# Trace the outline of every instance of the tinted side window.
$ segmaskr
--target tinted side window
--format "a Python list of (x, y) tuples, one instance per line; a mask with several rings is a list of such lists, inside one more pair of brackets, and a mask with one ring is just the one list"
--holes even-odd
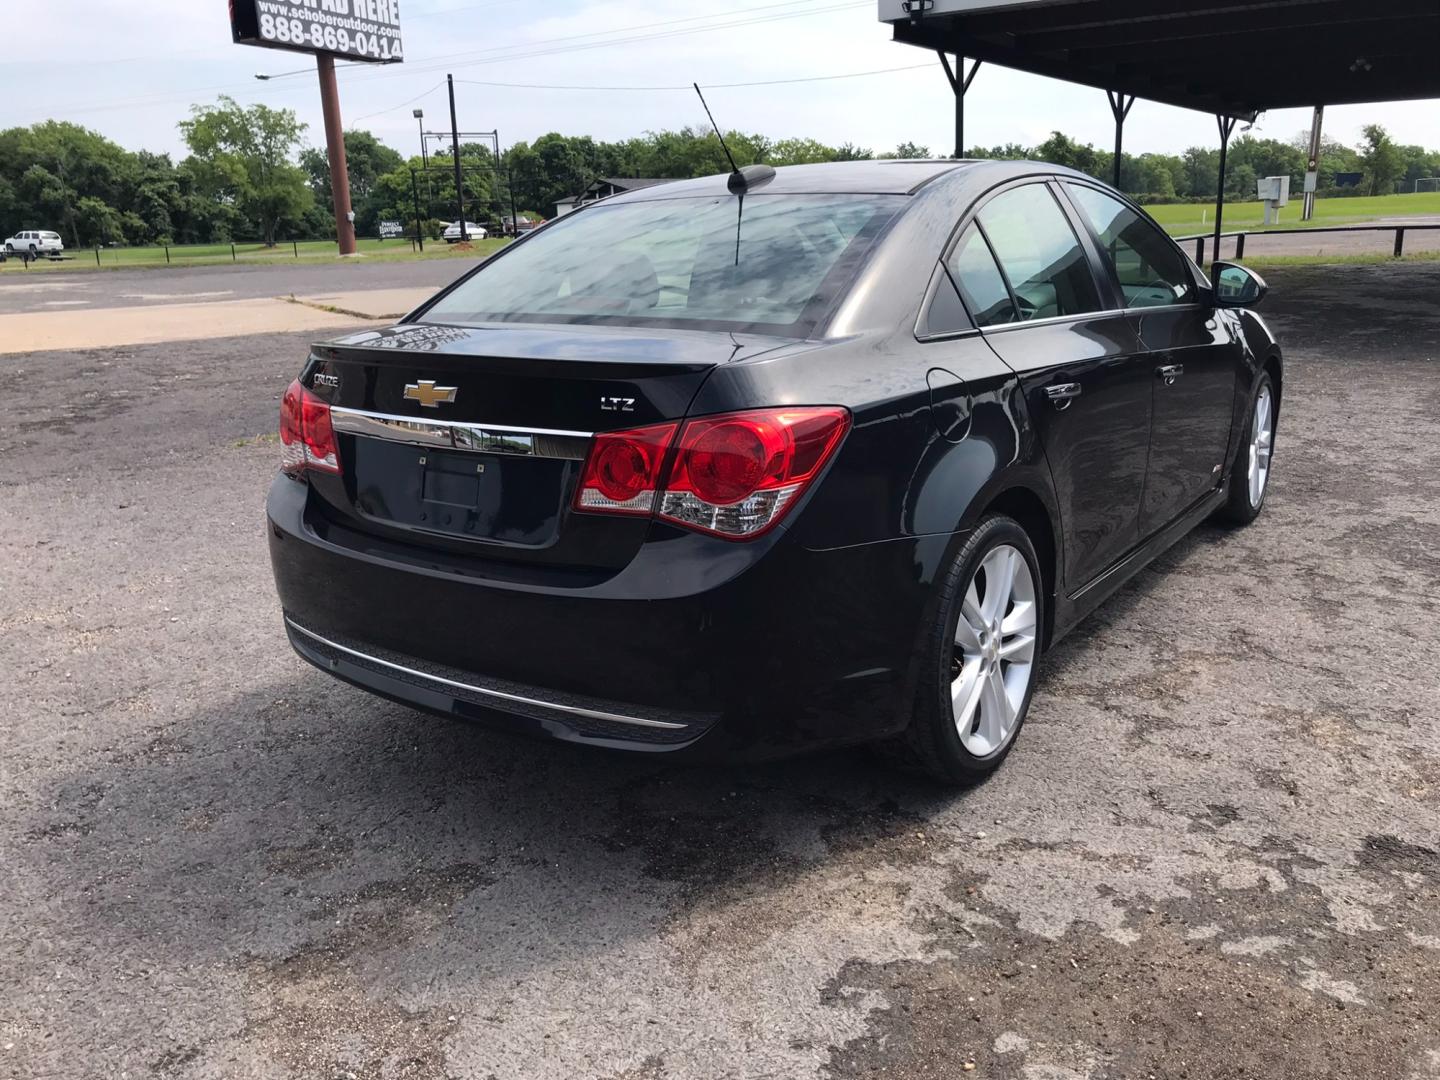
[(964, 232), (955, 248), (946, 261), (946, 266), (977, 326), (984, 327), (1016, 321), (1016, 311), (1008, 288), (987, 242), (973, 223)]
[(1097, 288), (1079, 241), (1051, 192), (1042, 184), (1031, 184), (999, 194), (983, 206), (977, 217), (1012, 288), (1020, 321), (1101, 310)]
[(1128, 308), (1190, 303), (1194, 297), (1194, 285), (1183, 258), (1163, 235), (1137, 212), (1109, 195), (1087, 186), (1067, 184), (1067, 189), (1076, 204), (1095, 230), (1113, 265)]

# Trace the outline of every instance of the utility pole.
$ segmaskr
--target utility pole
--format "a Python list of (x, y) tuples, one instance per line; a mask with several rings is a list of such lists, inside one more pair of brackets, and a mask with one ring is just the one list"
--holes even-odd
[(339, 252), (342, 256), (354, 255), (357, 251), (354, 225), (338, 89), (333, 55), (321, 53), (316, 55), (333, 198), (335, 222)]
[(452, 125), (452, 140), (455, 180), (460, 218), (460, 243), (468, 242), (468, 231), (465, 219), (466, 214), (460, 148), (453, 75), (447, 74), (450, 112)]
[(1318, 185), (1318, 167), (1321, 151), (1324, 106), (1316, 106), (1313, 115), (1302, 208), (1302, 220), (1309, 221), (1313, 219)]
[[(505, 168), (506, 183), (511, 212), (511, 224), (518, 238), (518, 215), (513, 184), (513, 178), (507, 162)], [(502, 163), (498, 127), (494, 132), (495, 160), (494, 176), (497, 181)]]

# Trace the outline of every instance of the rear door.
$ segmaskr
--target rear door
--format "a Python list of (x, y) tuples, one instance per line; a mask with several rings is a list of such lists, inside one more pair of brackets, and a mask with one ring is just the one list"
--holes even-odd
[(1240, 368), (1241, 347), (1217, 309), (1204, 304), (1187, 260), (1174, 243), (1143, 215), (1110, 194), (1089, 185), (1067, 181), (1062, 186), (1092, 231), (1142, 341), (1153, 354), (1153, 424), (1140, 527), (1143, 536), (1157, 531), (1220, 485), (1231, 433), (1236, 382)]
[(1094, 260), (1047, 181), (1033, 181), (1005, 188), (982, 205), (947, 259), (947, 266), (990, 346), (1017, 374), (1047, 455), (1062, 516), (1066, 585), (1074, 593), (1137, 543), (1151, 418), (1150, 365), (1133, 325), (1096, 278)]

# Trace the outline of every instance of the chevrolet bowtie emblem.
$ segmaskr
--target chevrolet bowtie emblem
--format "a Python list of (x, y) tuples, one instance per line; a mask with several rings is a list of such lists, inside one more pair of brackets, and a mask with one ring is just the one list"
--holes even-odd
[(458, 388), (453, 386), (437, 386), (434, 380), (421, 380), (416, 383), (405, 385), (403, 398), (418, 402), (422, 407), (437, 408), (440, 403), (454, 403)]

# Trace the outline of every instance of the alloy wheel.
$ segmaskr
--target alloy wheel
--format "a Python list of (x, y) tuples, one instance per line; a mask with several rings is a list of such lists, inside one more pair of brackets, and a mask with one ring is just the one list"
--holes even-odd
[(1248, 481), (1250, 506), (1259, 507), (1263, 498), (1269, 475), (1274, 433), (1272, 394), (1269, 385), (1263, 387), (1257, 397), (1252, 427), (1252, 436), (1249, 452)]
[(951, 687), (952, 713), (961, 742), (967, 752), (977, 757), (987, 757), (1001, 750), (1014, 737), (1034, 672), (1037, 647), (1037, 609), (1034, 577), (1022, 552), (1010, 545), (999, 545), (984, 557), (967, 587), (956, 628)]

